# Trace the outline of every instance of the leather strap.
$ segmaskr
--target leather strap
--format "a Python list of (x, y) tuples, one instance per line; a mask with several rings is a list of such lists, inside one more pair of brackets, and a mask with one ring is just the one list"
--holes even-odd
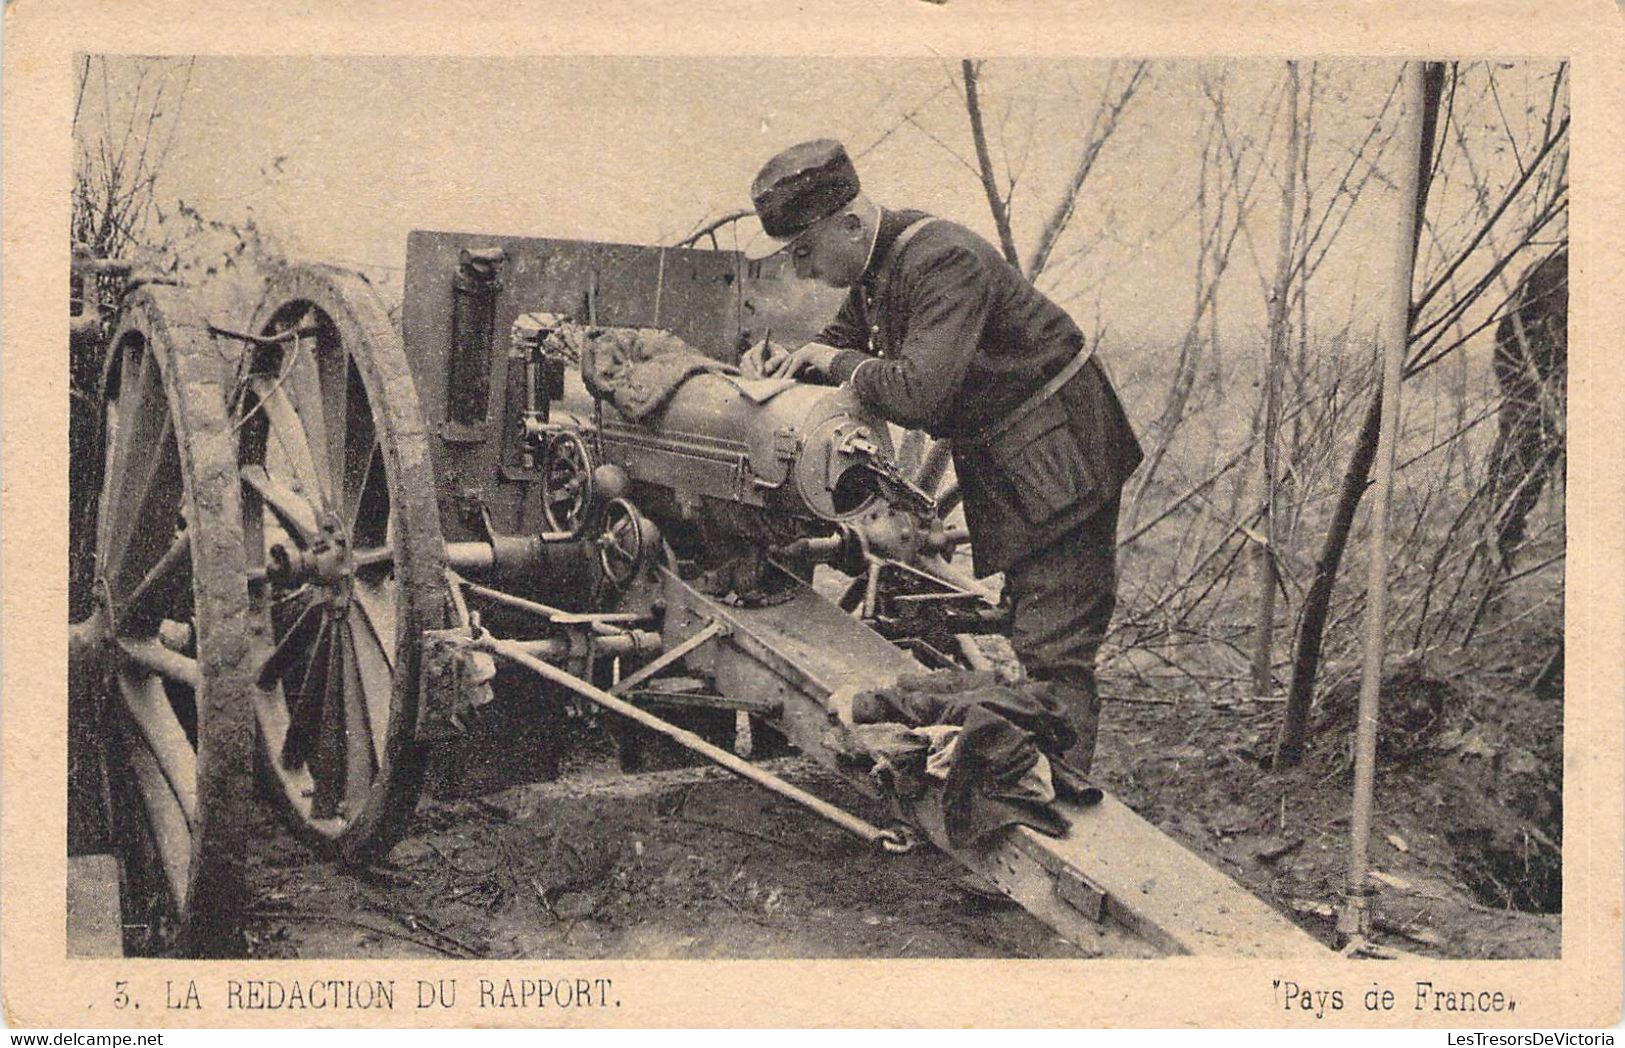
[(1079, 373), (1093, 355), (1093, 347), (1086, 344), (1063, 368), (1042, 387), (1003, 417), (978, 431), (956, 439), (965, 443), (986, 445), (1008, 430), (1057, 393), (1074, 377)]
[(926, 226), (938, 220), (933, 216), (926, 215), (911, 223), (901, 231), (889, 247), (878, 269), (881, 274), (889, 276), (890, 270), (901, 251), (916, 234)]
[[(966, 443), (986, 443), (996, 438), (1020, 421), (1054, 395), (1079, 373), (1093, 355), (1093, 347), (1086, 344), (1063, 368), (1042, 387), (1002, 418), (975, 433), (957, 438)], [(880, 301), (886, 293), (901, 251), (918, 232), (938, 219), (934, 216), (927, 215), (906, 226), (892, 242), (877, 269), (878, 279), (870, 304)]]
[[(937, 220), (934, 216), (927, 215), (912, 222), (902, 230), (889, 246), (876, 271), (877, 277), (874, 292), (865, 302), (865, 323), (874, 324), (873, 318), (869, 315), (874, 305), (883, 300), (888, 292), (893, 273), (902, 250), (919, 231)], [(870, 340), (871, 352), (874, 348), (872, 335)]]

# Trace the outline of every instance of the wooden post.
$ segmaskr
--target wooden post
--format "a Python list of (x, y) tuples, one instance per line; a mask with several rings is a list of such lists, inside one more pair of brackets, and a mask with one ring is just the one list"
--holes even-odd
[[(1382, 416), (1381, 391), (1379, 386), (1364, 416), (1343, 481), (1333, 518), (1328, 527), (1310, 586), (1304, 597), (1293, 658), (1292, 676), (1273, 765), (1278, 769), (1295, 766), (1301, 761), (1308, 737), (1310, 713), (1332, 593), (1336, 583), (1355, 516), (1368, 485), (1372, 462), (1375, 457)], [(1446, 71), (1442, 63), (1427, 63), (1424, 69), (1424, 99), (1421, 154), (1417, 159), (1417, 192), (1414, 200), (1413, 251), (1427, 201), (1432, 163), (1432, 147)]]
[(1362, 672), (1355, 743), (1354, 785), (1349, 872), (1337, 931), (1346, 939), (1364, 938), (1369, 929), (1368, 896), (1368, 856), (1376, 756), (1376, 734), (1385, 643), (1389, 514), (1399, 422), (1402, 374), (1408, 339), (1417, 216), (1424, 103), (1423, 64), (1412, 62), (1406, 66), (1403, 92), (1404, 108), (1398, 143), (1396, 183), (1400, 192), (1388, 302), (1378, 342), (1383, 356), (1381, 416), (1374, 476)]

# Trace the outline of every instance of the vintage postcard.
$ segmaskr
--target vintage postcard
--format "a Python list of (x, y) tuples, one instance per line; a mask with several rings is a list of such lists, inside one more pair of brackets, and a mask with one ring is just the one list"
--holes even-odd
[(282, 7), (12, 2), (5, 12), (3, 1002), (11, 1027), (1180, 1026), (1585, 1029), (1619, 1022), (1622, 981), (1622, 500), (1618, 365), (1623, 29), (1611, 4), (1152, 8), (1060, 4), (602, 5), (567, 15), (525, 2)]

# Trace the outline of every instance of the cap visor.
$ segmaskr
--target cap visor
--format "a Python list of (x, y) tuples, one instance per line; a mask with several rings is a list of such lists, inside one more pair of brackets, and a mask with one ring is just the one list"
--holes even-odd
[(767, 259), (779, 253), (794, 243), (795, 238), (781, 239), (768, 236), (765, 232), (759, 231), (746, 241), (740, 250), (748, 260), (755, 261)]

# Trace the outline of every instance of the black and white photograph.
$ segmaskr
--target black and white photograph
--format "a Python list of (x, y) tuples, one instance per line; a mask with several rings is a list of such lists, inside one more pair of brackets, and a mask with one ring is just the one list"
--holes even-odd
[[(1562, 61), (861, 61), (152, 59), (100, 54), (80, 58), (73, 218), (74, 582), (71, 850), (109, 949), (280, 957), (1301, 956), (1355, 944), (1458, 957), (1555, 956), (1561, 909), (1568, 70)], [(500, 121), (466, 119), (494, 83), (509, 95)], [(1405, 379), (1394, 413), (1380, 395), (1389, 356)]]
[[(1357, 52), (1079, 57), (936, 45), (895, 55), (328, 54), (264, 52), (99, 47), (52, 55), (72, 92), (63, 173), (66, 327), (48, 346), (65, 433), (59, 657), (58, 783), (38, 794), (60, 828), (61, 939), (41, 939), (50, 964), (166, 978), (144, 1014), (60, 1020), (148, 1022), (191, 1007), (194, 1023), (409, 1024), (445, 1012), (499, 1025), (616, 1022), (631, 984), (611, 962), (899, 962), (1057, 963), (1191, 959), (1248, 972), (1244, 1015), (1380, 1023), (1356, 998), (1392, 970), (1411, 1023), (1496, 1027), (1533, 987), (1456, 961), (1577, 962), (1574, 842), (1588, 840), (1598, 778), (1576, 810), (1575, 680), (1576, 610), (1595, 590), (1569, 572), (1599, 498), (1570, 457), (1570, 151), (1586, 68), (1569, 53)], [(1346, 970), (1333, 1015), (1307, 973)], [(976, 1022), (899, 1003), (894, 1024)], [(1593, 737), (1615, 767), (1619, 739)]]

